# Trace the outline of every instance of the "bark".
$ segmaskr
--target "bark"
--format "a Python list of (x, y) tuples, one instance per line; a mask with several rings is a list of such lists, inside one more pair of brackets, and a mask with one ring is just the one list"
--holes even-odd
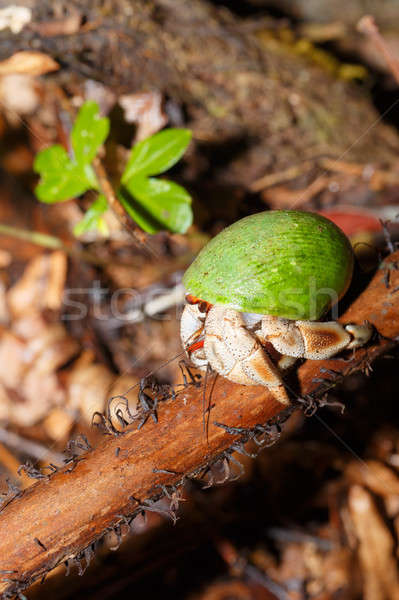
[[(311, 61), (300, 56), (293, 48), (279, 40), (274, 21), (250, 22), (233, 16), (225, 9), (217, 9), (202, 0), (124, 0), (80, 2), (61, 2), (57, 4), (57, 15), (53, 14), (51, 0), (34, 2), (34, 21), (17, 36), (0, 31), (0, 58), (5, 58), (20, 49), (33, 49), (47, 52), (61, 64), (61, 70), (47, 79), (55, 78), (73, 93), (81, 91), (85, 80), (91, 78), (110, 86), (116, 94), (159, 89), (167, 100), (165, 107), (172, 125), (185, 124), (192, 129), (200, 158), (190, 172), (193, 180), (206, 173), (209, 187), (222, 186), (228, 192), (233, 184), (246, 187), (268, 172), (278, 172), (308, 160), (313, 161), (317, 172), (317, 159), (324, 154), (337, 159), (345, 153), (345, 160), (387, 168), (396, 163), (399, 144), (396, 132), (381, 122), (364, 90), (327, 72)], [(66, 14), (77, 14), (87, 22), (68, 35), (55, 34), (52, 26), (62, 13), (63, 6)], [(368, 189), (362, 177), (348, 175), (354, 180)], [(333, 199), (339, 200), (341, 192), (337, 191)], [(367, 202), (372, 204), (372, 196), (367, 194)]]
[[(203, 430), (203, 385), (189, 384), (173, 397), (159, 403), (158, 424), (150, 419), (140, 429), (135, 422), (119, 436), (105, 436), (101, 444), (51, 476), (38, 482), (7, 504), (0, 514), (0, 592), (6, 597), (23, 589), (62, 561), (79, 556), (106, 532), (121, 525), (140, 510), (154, 509), (152, 502), (167, 490), (174, 493), (188, 476), (194, 476), (222, 457), (228, 458), (228, 454), (239, 442), (262, 430), (259, 425), (269, 424), (266, 432), (273, 432), (273, 419), (282, 419), (287, 412), (265, 388), (254, 386), (238, 386), (220, 377), (208, 380), (206, 398), (211, 397), (208, 437)], [(371, 321), (378, 333), (368, 347), (352, 353), (347, 357), (325, 361), (307, 361), (297, 370), (299, 395), (307, 400), (307, 406), (312, 408), (312, 401), (349, 374), (359, 370), (367, 370), (374, 359), (394, 346), (399, 336), (399, 252), (395, 252), (383, 263), (367, 288), (340, 319), (344, 322)]]

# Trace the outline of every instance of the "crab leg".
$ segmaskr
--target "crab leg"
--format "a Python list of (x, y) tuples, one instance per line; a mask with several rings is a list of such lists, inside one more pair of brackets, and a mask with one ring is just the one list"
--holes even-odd
[(233, 381), (243, 385), (264, 385), (270, 389), (279, 402), (289, 405), (289, 400), (279, 371), (259, 342), (246, 328), (242, 314), (237, 311), (219, 306), (213, 306), (208, 312), (205, 324), (205, 340), (204, 347), (206, 357), (214, 370)]

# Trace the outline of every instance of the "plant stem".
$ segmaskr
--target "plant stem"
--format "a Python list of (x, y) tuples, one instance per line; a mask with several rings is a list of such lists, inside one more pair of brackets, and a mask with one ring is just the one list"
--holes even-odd
[(146, 234), (130, 219), (125, 210), (119, 201), (114, 191), (113, 187), (109, 181), (104, 167), (98, 156), (93, 161), (92, 165), (95, 172), (102, 191), (107, 200), (108, 204), (124, 228), (129, 232), (142, 244), (146, 242)]
[(3, 224), (0, 224), (0, 234), (6, 235), (12, 237), (26, 241), (34, 244), (53, 249), (60, 249), (67, 250), (63, 243), (59, 238), (38, 232), (23, 229)]
[(0, 235), (4, 235), (23, 240), (33, 244), (52, 249), (61, 249), (68, 255), (77, 258), (94, 265), (99, 266), (103, 266), (107, 264), (106, 262), (98, 258), (89, 252), (65, 245), (62, 240), (54, 236), (11, 226), (3, 224), (0, 224)]

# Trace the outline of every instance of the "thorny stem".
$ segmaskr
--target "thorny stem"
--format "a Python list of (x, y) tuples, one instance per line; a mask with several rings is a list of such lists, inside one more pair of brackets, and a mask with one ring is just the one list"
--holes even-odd
[[(0, 513), (0, 591), (5, 599), (19, 592), (58, 564), (91, 549), (93, 544), (107, 531), (114, 528), (119, 532), (138, 511), (156, 509), (152, 501), (166, 493), (171, 496), (188, 476), (197, 475), (220, 458), (228, 463), (231, 451), (240, 447), (240, 441), (248, 438), (248, 429), (263, 430), (257, 425), (267, 423), (284, 409), (265, 388), (256, 386), (238, 386), (221, 377), (211, 377), (206, 392), (212, 391), (208, 438), (203, 431), (201, 404), (203, 395), (202, 385), (189, 384), (174, 396), (158, 404), (158, 419), (149, 418), (140, 429), (136, 423), (129, 425), (120, 436), (106, 436), (96, 449), (87, 451), (58, 471), (35, 484), (9, 502)], [(368, 320), (378, 331), (373, 342), (347, 356), (324, 361), (306, 361), (297, 371), (299, 391), (303, 398), (317, 399), (325, 390), (355, 371), (367, 370), (374, 359), (392, 348), (399, 340), (399, 251), (384, 261), (367, 288), (342, 317), (343, 322), (361, 323)]]

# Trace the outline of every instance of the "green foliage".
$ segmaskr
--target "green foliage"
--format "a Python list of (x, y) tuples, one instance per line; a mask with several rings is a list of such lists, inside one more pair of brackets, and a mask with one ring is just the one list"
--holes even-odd
[(81, 165), (71, 160), (63, 147), (59, 145), (55, 145), (42, 151), (38, 154), (34, 163), (34, 170), (41, 175), (41, 181), (38, 185), (35, 190), (36, 195), (41, 202), (50, 203), (61, 202), (80, 195), (89, 189), (98, 187), (94, 173), (90, 165)]
[(147, 176), (160, 174), (178, 162), (185, 151), (191, 139), (191, 131), (183, 129), (170, 129), (162, 131), (139, 143), (133, 148), (121, 180), (122, 184), (119, 194), (119, 199), (130, 216), (148, 233), (154, 233), (163, 229), (167, 229), (173, 232), (184, 233), (192, 223), (191, 197), (186, 190), (174, 182)]
[(91, 163), (95, 157), (98, 149), (105, 141), (109, 132), (109, 118), (100, 118), (98, 105), (92, 101), (88, 101), (81, 107), (74, 124), (71, 135), (71, 140), (76, 162), (81, 165)]
[(74, 231), (75, 236), (80, 236), (88, 231), (97, 229), (101, 234), (107, 235), (108, 231), (108, 228), (103, 216), (108, 208), (108, 204), (105, 195), (99, 194), (86, 212), (82, 220), (75, 226)]
[(191, 131), (184, 129), (171, 128), (160, 132), (140, 142), (133, 147), (129, 159), (122, 177), (122, 183), (126, 184), (131, 178), (139, 175), (144, 176), (157, 175), (167, 170), (176, 164), (180, 159), (184, 153), (191, 139)]
[(150, 233), (154, 233), (165, 228), (176, 233), (184, 233), (192, 223), (191, 198), (185, 189), (173, 182), (160, 179), (137, 176), (130, 179), (125, 186), (120, 189), (119, 198), (128, 214), (138, 223), (141, 228)]
[[(117, 193), (120, 201), (128, 213), (146, 232), (151, 233), (166, 229), (173, 232), (184, 233), (192, 222), (191, 197), (185, 189), (173, 182), (149, 177), (162, 173), (177, 163), (184, 153), (191, 139), (190, 130), (172, 128), (160, 132), (140, 142), (133, 147), (121, 180), (121, 186)], [(54, 145), (40, 152), (34, 161), (34, 171), (40, 174), (40, 181), (35, 190), (36, 195), (40, 201), (47, 203), (61, 202), (80, 195), (91, 189), (100, 192), (100, 187), (91, 164), (109, 134), (109, 119), (100, 117), (98, 105), (94, 102), (88, 100), (80, 109), (71, 133), (72, 157), (59, 145)], [(106, 235), (107, 231), (104, 215), (108, 207), (106, 198), (100, 193), (73, 232), (78, 236), (95, 228)]]

